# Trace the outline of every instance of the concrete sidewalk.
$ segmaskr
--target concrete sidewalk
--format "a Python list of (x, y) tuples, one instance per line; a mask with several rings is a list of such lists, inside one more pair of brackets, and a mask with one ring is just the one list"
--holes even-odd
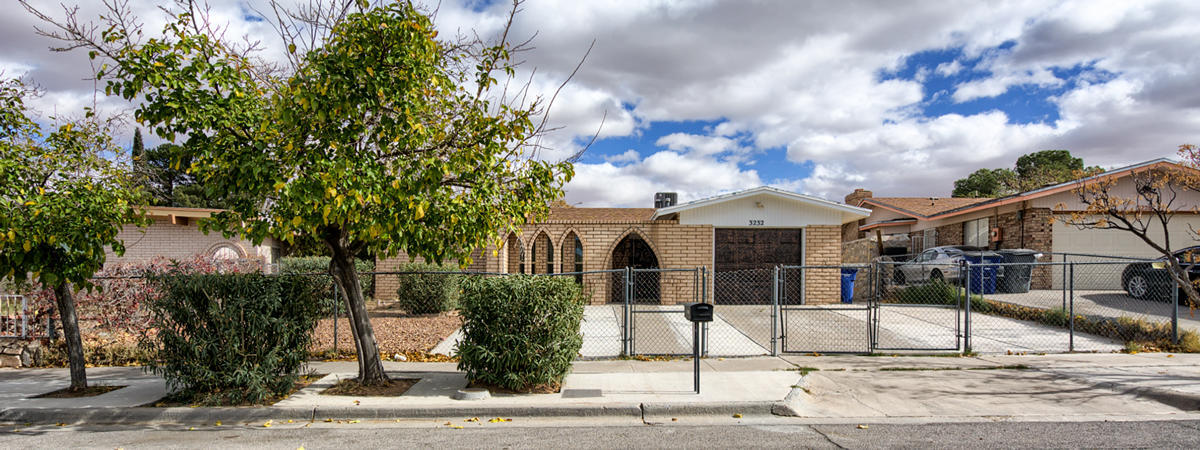
[(831, 421), (927, 420), (932, 421), (991, 420), (1105, 420), (1123, 417), (1196, 418), (1200, 403), (1200, 355), (1136, 354), (1068, 354), (1036, 356), (922, 357), (801, 356), (703, 359), (701, 395), (692, 392), (691, 361), (577, 361), (558, 394), (496, 395), (487, 400), (461, 401), (449, 397), (467, 383), (453, 363), (384, 363), (391, 377), (421, 379), (405, 395), (391, 398), (320, 395), (319, 391), (346, 377), (355, 376), (355, 362), (313, 362), (309, 368), (327, 377), (272, 406), (251, 408), (164, 408), (140, 407), (166, 393), (162, 381), (135, 368), (89, 368), (92, 383), (130, 386), (90, 399), (60, 400), (27, 398), (66, 386), (66, 369), (0, 370), (0, 422), (69, 423), (246, 422), (269, 420), (309, 420), (492, 417), (622, 417), (648, 421), (702, 415), (786, 416)]

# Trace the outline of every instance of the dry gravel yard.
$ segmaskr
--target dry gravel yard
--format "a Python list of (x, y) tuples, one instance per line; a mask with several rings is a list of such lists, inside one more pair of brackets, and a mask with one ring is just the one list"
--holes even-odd
[[(414, 353), (427, 352), (453, 333), (462, 324), (456, 312), (425, 315), (410, 315), (399, 310), (377, 309), (370, 312), (374, 333), (381, 353), (388, 355), (396, 353)], [(319, 352), (333, 350), (334, 323), (332, 318), (326, 318), (319, 321), (314, 333), (313, 352)], [(337, 333), (339, 353), (353, 353), (355, 348), (348, 319), (343, 315), (339, 320)]]

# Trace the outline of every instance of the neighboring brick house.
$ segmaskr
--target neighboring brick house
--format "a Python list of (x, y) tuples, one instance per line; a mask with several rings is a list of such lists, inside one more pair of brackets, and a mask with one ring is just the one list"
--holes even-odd
[[(769, 187), (760, 187), (677, 205), (665, 204), (658, 208), (552, 208), (546, 220), (522, 225), (520, 231), (506, 236), (498, 249), (494, 244), (475, 252), (470, 270), (491, 272), (540, 274), (634, 268), (705, 268), (709, 273), (770, 268), (777, 264), (840, 265), (841, 225), (867, 216), (869, 210)], [(839, 300), (839, 273), (835, 270), (811, 271), (805, 282), (805, 295), (809, 303), (833, 303)], [(583, 277), (582, 281), (592, 294), (592, 302), (597, 304), (623, 300), (618, 277)], [(690, 301), (693, 287), (670, 282), (665, 274), (652, 294), (662, 305)], [(395, 297), (395, 279), (377, 278), (376, 295), (385, 300)], [(409, 258), (402, 256), (377, 261), (377, 271), (393, 271)], [(723, 287), (709, 284), (709, 296)], [(768, 290), (760, 302), (771, 302)]]
[[(918, 253), (927, 248), (948, 245), (968, 245), (994, 249), (1032, 249), (1043, 253), (1042, 261), (1083, 260), (1090, 254), (1130, 257), (1158, 257), (1155, 251), (1131, 233), (1114, 230), (1080, 229), (1057, 220), (1086, 210), (1074, 190), (1086, 178), (998, 198), (874, 197), (870, 191), (857, 190), (845, 198), (853, 205), (871, 209), (871, 215), (857, 224), (843, 226), (843, 238), (861, 239), (877, 232), (882, 235), (905, 235), (908, 239), (910, 253)], [(1200, 215), (1195, 214), (1200, 202), (1200, 193), (1182, 190), (1176, 200), (1177, 213), (1170, 223), (1170, 235), (1176, 248), (1194, 244), (1190, 229), (1200, 229)], [(1176, 163), (1166, 159), (1157, 159), (1105, 172), (1092, 178), (1117, 178), (1115, 192), (1133, 194), (1133, 183), (1128, 176), (1133, 172)], [(1119, 270), (1113, 267), (1093, 266), (1077, 269), (1077, 278), (1087, 280), (1092, 288), (1120, 288)], [(1034, 274), (1033, 289), (1059, 287), (1062, 278), (1058, 267), (1042, 267)], [(1154, 230), (1156, 239), (1163, 239), (1161, 230)]]
[(276, 240), (268, 239), (258, 246), (247, 240), (239, 238), (227, 239), (218, 231), (204, 233), (199, 229), (198, 220), (209, 217), (220, 210), (212, 209), (165, 207), (146, 207), (145, 212), (152, 222), (147, 228), (125, 225), (117, 237), (124, 242), (127, 251), (120, 257), (107, 250), (106, 265), (146, 261), (159, 257), (178, 259), (191, 257), (197, 254), (232, 259), (260, 259), (267, 265), (277, 262), (278, 246)]

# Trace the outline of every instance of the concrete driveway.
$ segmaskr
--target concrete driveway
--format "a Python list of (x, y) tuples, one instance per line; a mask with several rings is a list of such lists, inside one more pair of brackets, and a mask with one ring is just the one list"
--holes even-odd
[[(867, 353), (869, 349), (871, 319), (863, 305), (834, 304), (784, 310), (777, 328), (772, 328), (771, 306), (767, 305), (716, 305), (714, 321), (708, 325), (708, 356), (756, 356), (770, 353), (772, 331), (781, 335), (780, 351), (797, 353)], [(954, 309), (933, 306), (884, 304), (878, 309), (877, 350), (884, 352), (954, 352), (962, 349), (959, 336), (964, 333), (965, 323), (962, 313)], [(971, 324), (972, 350), (983, 354), (1067, 352), (1072, 346), (1067, 330), (1026, 321), (974, 313)], [(639, 305), (633, 315), (633, 353), (641, 355), (686, 355), (692, 352), (692, 324), (685, 320), (680, 306)], [(581, 353), (584, 358), (608, 358), (621, 354), (623, 305), (594, 305), (586, 307), (582, 331), (584, 341)], [(1123, 343), (1097, 336), (1075, 333), (1073, 350), (1101, 352), (1121, 351)]]

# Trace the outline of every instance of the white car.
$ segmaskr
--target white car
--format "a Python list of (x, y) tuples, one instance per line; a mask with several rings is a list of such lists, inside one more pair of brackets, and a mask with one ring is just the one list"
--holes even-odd
[(988, 259), (997, 259), (1001, 256), (994, 252), (983, 250), (977, 247), (967, 246), (941, 246), (925, 250), (912, 260), (895, 266), (892, 278), (895, 285), (916, 284), (941, 281), (958, 285), (960, 276), (960, 263), (965, 259), (965, 255), (969, 253), (973, 256), (981, 256)]

